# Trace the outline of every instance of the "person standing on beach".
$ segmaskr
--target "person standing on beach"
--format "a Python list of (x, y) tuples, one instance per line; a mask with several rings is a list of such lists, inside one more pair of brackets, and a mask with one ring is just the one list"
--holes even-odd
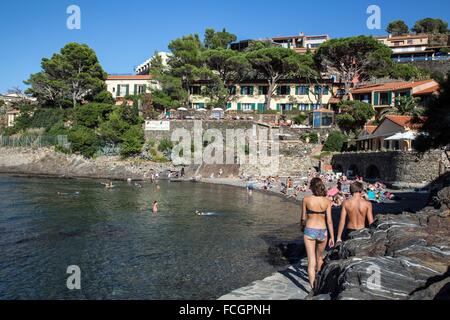
[(329, 247), (334, 247), (334, 230), (332, 218), (332, 204), (327, 195), (327, 190), (323, 181), (319, 178), (311, 179), (310, 188), (314, 195), (306, 197), (303, 201), (302, 220), (302, 228), (304, 228), (304, 240), (308, 258), (308, 274), (311, 287), (314, 291), (315, 285), (316, 275), (321, 269), (323, 265), (323, 255), (328, 243)]
[[(373, 213), (373, 208), (372, 203), (364, 198), (364, 185), (360, 182), (356, 182), (351, 185), (350, 191), (352, 198), (343, 202), (337, 239), (337, 243), (341, 243), (343, 239), (347, 240), (350, 233), (361, 230), (366, 228), (366, 220), (369, 226), (374, 222)], [(347, 220), (348, 216), (348, 223), (346, 226)]]

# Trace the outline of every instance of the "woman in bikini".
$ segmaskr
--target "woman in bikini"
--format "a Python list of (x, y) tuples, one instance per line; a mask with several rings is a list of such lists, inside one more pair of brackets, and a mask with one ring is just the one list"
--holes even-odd
[[(316, 275), (321, 269), (323, 265), (323, 254), (327, 245), (327, 240), (330, 247), (334, 247), (334, 231), (332, 217), (332, 203), (327, 196), (327, 190), (323, 182), (320, 178), (311, 179), (310, 188), (313, 193), (312, 196), (305, 197), (303, 202), (302, 221), (302, 225), (304, 229), (304, 240), (308, 258), (308, 272), (310, 284), (314, 291)], [(331, 235), (328, 242), (328, 232)]]

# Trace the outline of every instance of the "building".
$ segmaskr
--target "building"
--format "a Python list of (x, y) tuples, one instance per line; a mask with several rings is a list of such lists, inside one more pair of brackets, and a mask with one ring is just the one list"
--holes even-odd
[(422, 103), (424, 103), (434, 95), (439, 89), (439, 84), (435, 81), (430, 79), (430, 80), (411, 82), (393, 82), (365, 85), (361, 85), (351, 90), (352, 95), (354, 100), (362, 101), (373, 105), (376, 111), (382, 111), (383, 109), (393, 107), (395, 104), (396, 97), (407, 96), (412, 96), (420, 98)]
[(377, 126), (367, 125), (358, 138), (357, 143), (357, 149), (361, 151), (370, 151), (393, 150), (411, 151), (413, 148), (412, 142), (416, 139), (425, 119), (424, 117), (417, 118), (409, 116), (389, 115)]
[(157, 55), (159, 55), (161, 57), (163, 65), (166, 66), (168, 65), (168, 61), (170, 56), (170, 54), (165, 52), (157, 52), (154, 56), (148, 59), (144, 62), (135, 68), (135, 73), (138, 75), (148, 75), (150, 72), (150, 65), (153, 58)]
[(302, 54), (307, 52), (308, 50), (315, 51), (321, 44), (330, 39), (329, 35), (306, 36), (303, 32), (298, 35), (290, 36), (282, 36), (264, 39), (252, 40), (245, 40), (233, 43), (229, 46), (232, 50), (243, 51), (249, 46), (252, 41), (258, 41), (271, 43), (272, 45), (290, 49)]
[(450, 56), (440, 49), (448, 48), (448, 44), (443, 46), (430, 46), (430, 39), (428, 34), (419, 34), (411, 35), (407, 35), (395, 36), (390, 35), (386, 36), (374, 37), (379, 41), (389, 47), (393, 52), (392, 59), (396, 62), (434, 61), (450, 60)]
[(29, 96), (25, 94), (18, 92), (20, 93), (9, 93), (2, 95), (0, 95), (0, 100), (4, 101), (6, 106), (7, 106), (6, 117), (6, 123), (7, 127), (13, 127), (16, 119), (20, 114), (20, 112), (18, 109), (14, 108), (14, 104), (25, 102), (33, 104), (37, 103), (37, 99)]
[[(335, 100), (337, 92), (342, 88), (331, 79), (320, 85), (308, 84), (301, 80), (284, 81), (278, 85), (275, 93), (272, 98), (270, 106), (266, 106), (266, 97), (268, 90), (267, 82), (261, 81), (249, 81), (228, 87), (232, 95), (227, 105), (227, 110), (250, 112), (256, 111), (263, 112), (269, 110), (283, 112), (295, 110), (305, 111), (310, 111), (317, 110), (325, 106), (329, 106), (330, 102)], [(191, 87), (191, 94), (190, 101), (192, 109), (199, 109), (206, 108), (210, 102), (209, 98), (202, 95), (203, 88), (208, 84), (197, 83)], [(320, 102), (320, 95), (322, 101)]]
[(152, 76), (148, 75), (109, 75), (106, 81), (107, 89), (112, 95), (114, 99), (119, 100), (123, 100), (124, 97), (132, 95), (137, 95), (147, 93), (152, 89), (159, 88), (158, 82), (152, 79)]

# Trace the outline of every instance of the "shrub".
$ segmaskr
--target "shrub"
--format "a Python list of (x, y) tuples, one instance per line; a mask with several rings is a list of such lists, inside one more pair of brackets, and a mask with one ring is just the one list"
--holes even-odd
[(80, 153), (86, 157), (93, 157), (97, 150), (100, 146), (100, 141), (96, 134), (94, 130), (86, 127), (80, 126), (76, 126), (70, 130), (69, 135), (69, 140), (71, 143), (72, 151)]
[(309, 134), (310, 142), (310, 143), (315, 144), (317, 144), (319, 141), (319, 137), (317, 133), (311, 133)]
[(113, 106), (109, 104), (97, 103), (89, 103), (91, 104), (81, 105), (76, 107), (74, 111), (74, 116), (78, 126), (79, 125), (93, 129), (99, 126), (101, 122), (106, 121), (108, 116), (113, 110)]
[(304, 123), (305, 122), (307, 118), (306, 114), (302, 113), (299, 114), (293, 118), (293, 122), (296, 124), (300, 125)]
[(339, 131), (332, 131), (329, 136), (327, 140), (324, 145), (323, 151), (337, 152), (341, 152), (345, 142), (347, 141), (347, 137)]
[(101, 91), (101, 92), (97, 94), (94, 98), (94, 102), (107, 104), (111, 104), (111, 105), (115, 104), (115, 101), (111, 93), (107, 91)]
[(126, 131), (122, 137), (123, 141), (121, 145), (121, 156), (133, 156), (139, 154), (142, 150), (143, 145), (145, 140), (144, 136), (144, 132), (141, 126), (133, 126), (128, 130)]
[(170, 153), (173, 148), (173, 142), (166, 138), (163, 138), (159, 143), (158, 150), (161, 152)]

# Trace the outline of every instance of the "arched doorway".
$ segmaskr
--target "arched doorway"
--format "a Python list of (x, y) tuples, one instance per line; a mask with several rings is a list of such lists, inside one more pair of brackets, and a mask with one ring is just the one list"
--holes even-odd
[(336, 165), (333, 165), (333, 172), (336, 173), (344, 173), (344, 171), (342, 165), (338, 164), (334, 164)]
[(350, 166), (347, 171), (346, 174), (349, 178), (353, 178), (357, 176), (359, 176), (359, 171), (357, 165), (354, 164)]
[(381, 178), (380, 170), (379, 170), (377, 166), (373, 165), (370, 165), (366, 170), (366, 178), (370, 180), (376, 180)]

